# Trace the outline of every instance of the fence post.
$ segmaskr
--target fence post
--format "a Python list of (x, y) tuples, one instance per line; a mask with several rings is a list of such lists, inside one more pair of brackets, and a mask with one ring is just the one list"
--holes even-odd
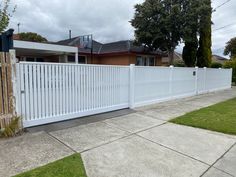
[(16, 116), (17, 115), (19, 110), (18, 107), (19, 106), (18, 102), (19, 100), (18, 96), (18, 92), (17, 88), (19, 85), (17, 83), (17, 74), (16, 59), (16, 55), (15, 50), (11, 50), (9, 51), (10, 57), (10, 62), (12, 70), (12, 82), (11, 80), (12, 84), (12, 92), (13, 90), (12, 97), (13, 95), (12, 100), (13, 112), (13, 116)]
[(197, 96), (198, 94), (198, 68), (196, 65), (195, 70), (196, 73), (195, 74), (195, 92)]
[(135, 84), (135, 65), (133, 64), (131, 64), (129, 68), (130, 72), (129, 85), (129, 106), (130, 108), (134, 108), (135, 106), (135, 92), (134, 94), (135, 90), (134, 86)]
[(172, 92), (173, 92), (172, 88), (173, 78), (173, 73), (174, 67), (175, 66), (171, 65), (168, 67), (170, 68), (170, 72), (169, 83), (169, 94), (171, 98), (172, 96)]

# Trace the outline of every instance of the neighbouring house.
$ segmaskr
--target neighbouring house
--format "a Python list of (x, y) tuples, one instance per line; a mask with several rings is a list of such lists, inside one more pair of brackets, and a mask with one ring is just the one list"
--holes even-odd
[(79, 64), (78, 59), (78, 48), (76, 47), (71, 46), (61, 45), (50, 43), (43, 43), (24, 41), (18, 40), (14, 40), (13, 42), (13, 46), (16, 51), (16, 57), (17, 57), (19, 61), (38, 62), (56, 62), (58, 63), (69, 62), (69, 58), (72, 57), (75, 62), (76, 60)]
[(223, 64), (227, 61), (230, 60), (226, 58), (218, 55), (213, 55), (212, 58), (212, 62), (215, 62)]
[[(178, 63), (183, 62), (182, 56), (183, 55), (177, 52), (174, 52), (174, 63)], [(161, 57), (161, 62), (162, 64), (160, 65), (165, 66), (169, 66), (169, 58), (167, 54), (165, 55), (163, 55), (162, 59)]]
[(143, 46), (136, 46), (132, 41), (128, 40), (109, 43), (103, 44), (96, 41), (92, 41), (92, 51), (89, 49), (79, 47), (80, 42), (78, 37), (73, 38), (57, 42), (46, 42), (42, 43), (17, 40), (17, 37), (15, 37), (13, 43), (17, 58), (21, 61), (40, 62), (48, 62), (71, 63), (91, 64), (112, 65), (126, 65), (135, 64), (141, 66), (159, 66), (163, 65), (162, 58), (162, 52), (158, 51), (154, 52), (150, 52), (148, 49)]
[[(220, 56), (218, 55), (212, 55), (212, 62), (215, 62), (223, 64), (227, 61), (228, 61), (228, 59)], [(182, 56), (183, 55), (177, 52), (175, 52), (174, 55), (174, 63), (184, 63)], [(169, 64), (169, 60), (168, 56), (164, 56), (166, 57), (162, 57), (162, 65), (168, 66)]]
[[(85, 63), (91, 64), (114, 65), (126, 65), (135, 64), (141, 66), (155, 66), (162, 65), (162, 52), (158, 51), (154, 52), (150, 52), (148, 49), (143, 46), (140, 46), (134, 45), (134, 42), (129, 40), (123, 40), (125, 41), (120, 41), (109, 43), (107, 43), (103, 44), (96, 41), (93, 41), (92, 48), (94, 50), (88, 49), (80, 48), (78, 47), (79, 59), (85, 61)], [(57, 42), (57, 44), (63, 45), (76, 46), (79, 46), (79, 42), (78, 37), (73, 38)]]

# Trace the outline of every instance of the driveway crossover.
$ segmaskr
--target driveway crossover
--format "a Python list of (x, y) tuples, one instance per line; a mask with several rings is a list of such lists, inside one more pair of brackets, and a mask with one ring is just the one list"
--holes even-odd
[(76, 152), (80, 152), (83, 158), (88, 177), (189, 177), (197, 177), (201, 176), (206, 177), (236, 177), (236, 137), (232, 136), (200, 129), (167, 123), (166, 121), (170, 119), (190, 111), (214, 104), (231, 98), (236, 97), (236, 93), (234, 89), (212, 94), (202, 95), (195, 97), (167, 102), (137, 109), (135, 113), (104, 120), (97, 122), (55, 131), (35, 133), (28, 133), (22, 136), (7, 140), (0, 140), (0, 176), (7, 177), (48, 163), (64, 157)]

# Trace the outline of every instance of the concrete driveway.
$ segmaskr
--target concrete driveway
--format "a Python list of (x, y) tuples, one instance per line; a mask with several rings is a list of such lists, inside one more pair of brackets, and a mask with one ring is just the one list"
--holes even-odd
[[(64, 129), (50, 128), (38, 133), (28, 133), (20, 137), (12, 139), (0, 141), (0, 176), (7, 177), (51, 162), (76, 152), (80, 152), (82, 156), (88, 177), (191, 177), (236, 177), (236, 136), (232, 136), (200, 129), (183, 126), (167, 123), (168, 120), (194, 110), (214, 104), (231, 98), (236, 97), (236, 89), (226, 91), (197, 96), (191, 98), (172, 101), (137, 109), (135, 113), (105, 119), (87, 124), (78, 125)], [(62, 127), (62, 123), (57, 127)]]

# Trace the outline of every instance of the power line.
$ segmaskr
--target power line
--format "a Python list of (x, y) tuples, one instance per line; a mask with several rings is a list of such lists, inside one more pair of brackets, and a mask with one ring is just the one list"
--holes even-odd
[(216, 31), (230, 27), (236, 25), (236, 23), (232, 23), (221, 27), (214, 30), (213, 31), (213, 32)]
[(228, 0), (223, 3), (219, 5), (215, 8), (213, 10), (214, 13), (218, 8), (220, 8), (230, 2), (232, 0)]

